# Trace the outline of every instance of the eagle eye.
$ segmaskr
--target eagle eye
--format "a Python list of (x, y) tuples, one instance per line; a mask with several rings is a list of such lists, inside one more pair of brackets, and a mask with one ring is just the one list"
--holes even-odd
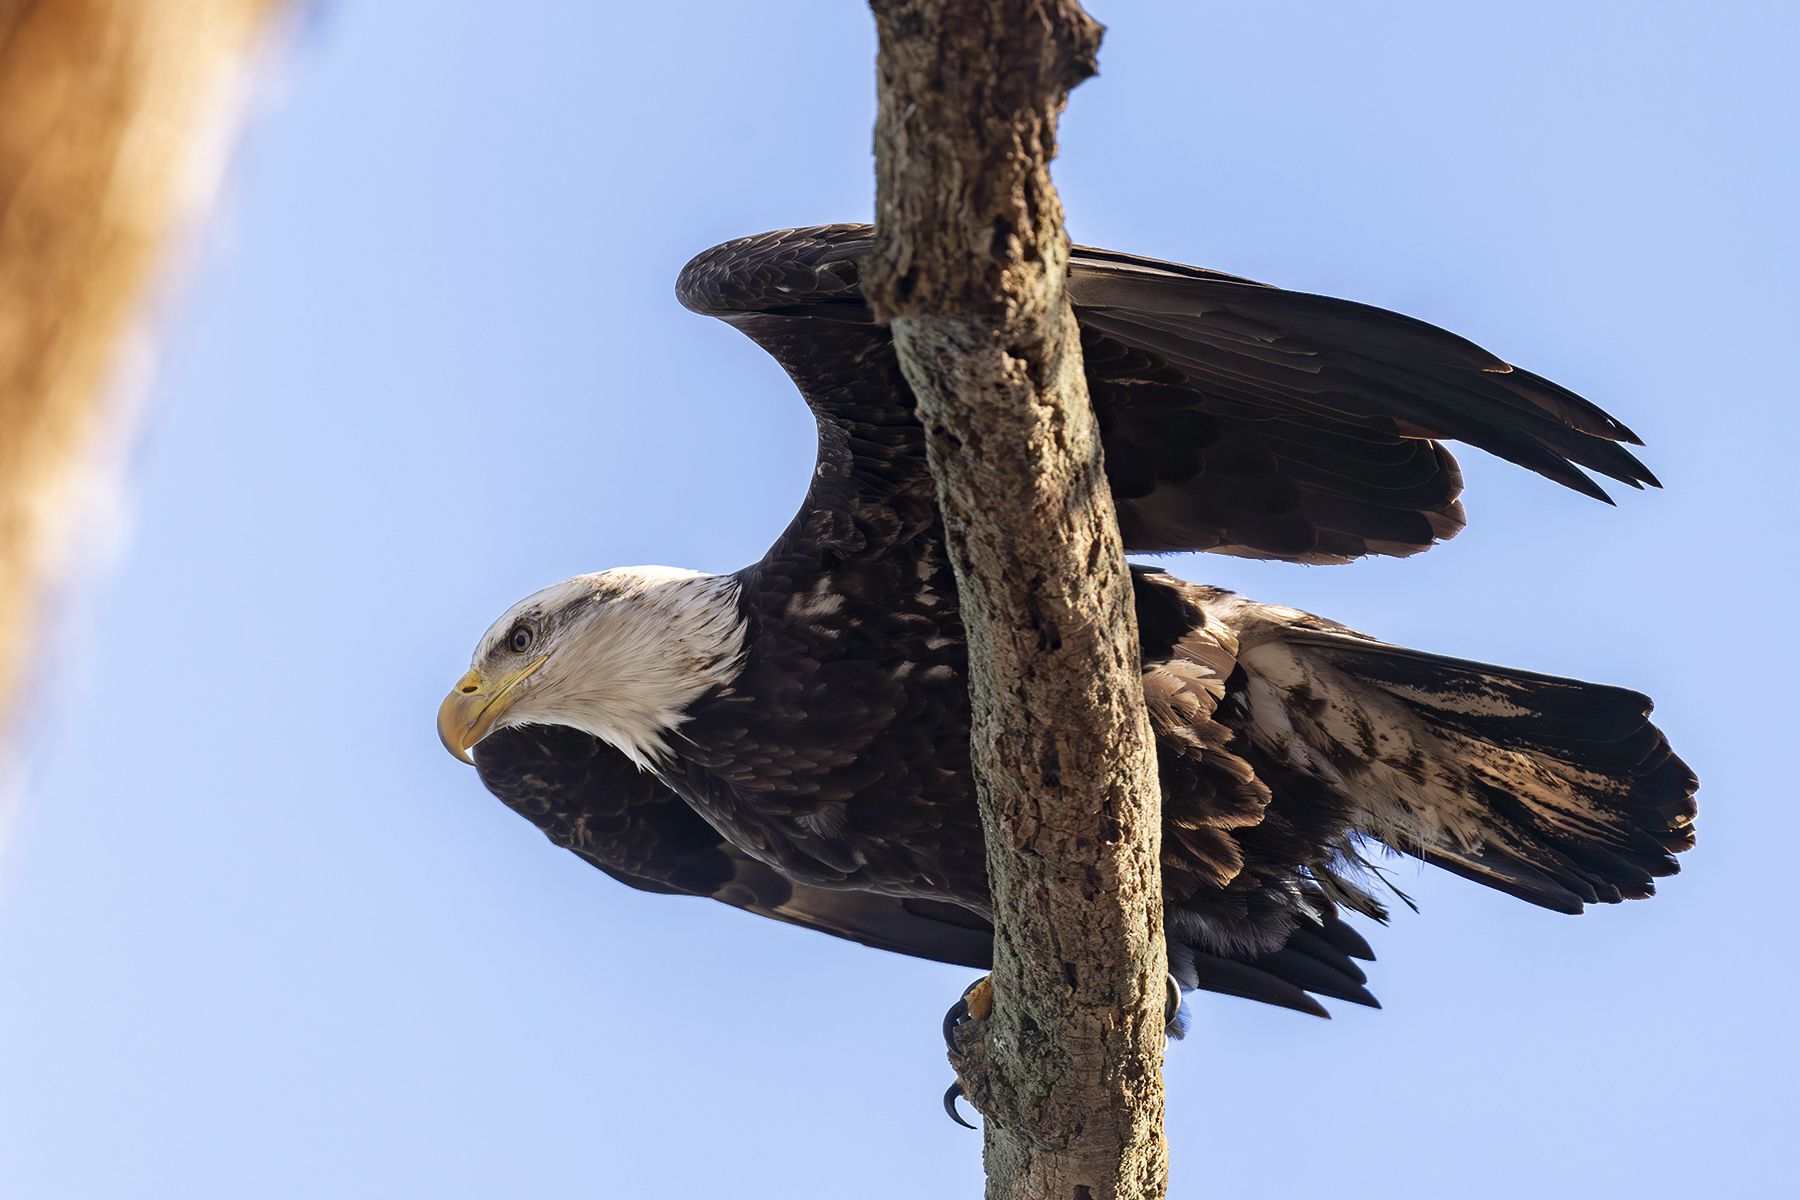
[(521, 624), (514, 627), (507, 636), (506, 644), (512, 652), (521, 654), (529, 650), (535, 639), (535, 632), (529, 625)]

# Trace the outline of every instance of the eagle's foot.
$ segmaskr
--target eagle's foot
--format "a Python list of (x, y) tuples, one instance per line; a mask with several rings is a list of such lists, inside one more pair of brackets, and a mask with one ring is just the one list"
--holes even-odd
[[(963, 1053), (955, 1041), (955, 1030), (967, 1022), (984, 1020), (993, 1012), (994, 990), (990, 974), (972, 983), (946, 1013), (943, 1023), (943, 1035), (949, 1052), (960, 1059)], [(1181, 1021), (1182, 997), (1179, 982), (1171, 974), (1166, 977), (1165, 1009), (1165, 1027), (1170, 1037), (1180, 1038), (1184, 1032)], [(946, 1089), (942, 1101), (945, 1112), (955, 1123), (969, 1129), (978, 1128), (962, 1118), (956, 1103), (958, 1099), (966, 1099), (963, 1083), (959, 1077)]]
[[(971, 984), (945, 1015), (942, 1028), (947, 1049), (952, 1053), (960, 1053), (954, 1038), (954, 1029), (971, 1020), (984, 1020), (991, 1013), (994, 1000), (994, 991), (990, 976), (985, 976)], [(1182, 1000), (1181, 988), (1175, 977), (1171, 974), (1166, 976), (1165, 1027), (1171, 1037), (1179, 1039), (1185, 1031), (1181, 1020)]]
[[(993, 987), (990, 975), (982, 977), (966, 988), (959, 1000), (947, 1011), (943, 1023), (943, 1034), (947, 1048), (952, 1053), (960, 1053), (954, 1038), (954, 1029), (971, 1020), (984, 1020), (991, 1013), (994, 999)], [(953, 1103), (953, 1096), (946, 1102)]]
[[(967, 1022), (984, 1020), (992, 1013), (994, 993), (990, 975), (981, 977), (967, 988), (946, 1014), (943, 1023), (943, 1035), (950, 1054), (960, 1059), (962, 1053), (955, 1041), (955, 1030)], [(973, 1129), (978, 1128), (961, 1117), (956, 1104), (958, 1098), (966, 1098), (960, 1077), (949, 1086), (943, 1097), (943, 1109), (953, 1121), (966, 1128)]]

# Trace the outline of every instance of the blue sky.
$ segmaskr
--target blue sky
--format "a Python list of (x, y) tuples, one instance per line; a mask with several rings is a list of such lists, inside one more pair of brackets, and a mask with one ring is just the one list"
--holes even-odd
[[(811, 462), (809, 419), (774, 363), (730, 329), (680, 310), (670, 289), (688, 256), (730, 236), (870, 213), (873, 31), (850, 0), (614, 6), (543, 0), (338, 0), (315, 13), (250, 127), (165, 350), (132, 480), (134, 528), (123, 556), (55, 643), (27, 796), (0, 875), (0, 1194), (25, 1198), (895, 1196), (975, 1194), (980, 1139), (944, 1121), (938, 1017), (971, 973), (883, 955), (700, 902), (635, 894), (550, 846), (436, 745), (432, 717), (482, 629), (511, 601), (571, 573), (645, 561), (727, 571), (757, 558), (800, 501)], [(1076, 239), (1385, 305), (1441, 324), (1597, 400), (1639, 431), (1666, 489), (1603, 506), (1469, 451), (1468, 532), (1421, 559), (1308, 569), (1195, 556), (1163, 561), (1175, 573), (1321, 612), (1397, 643), (1640, 688), (1702, 780), (1700, 844), (1656, 900), (1561, 918), (1429, 869), (1400, 869), (1422, 912), (1370, 930), (1381, 1013), (1340, 1005), (1331, 1023), (1211, 996), (1167, 1066), (1175, 1197), (1656, 1197), (1779, 1192), (1793, 1184), (1795, 938), (1784, 855), (1800, 835), (1788, 782), (1795, 294), (1795, 10), (1770, 3), (1103, 3), (1102, 75), (1074, 94), (1056, 175)]]

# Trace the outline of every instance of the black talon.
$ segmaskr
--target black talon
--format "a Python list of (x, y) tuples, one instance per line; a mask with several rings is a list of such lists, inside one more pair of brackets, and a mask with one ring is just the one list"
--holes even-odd
[(1171, 973), (1166, 978), (1165, 1028), (1174, 1024), (1181, 1008), (1182, 1000), (1179, 983)]
[(955, 1123), (971, 1130), (978, 1128), (962, 1119), (956, 1108), (956, 1100), (963, 1095), (961, 1081), (954, 1081), (944, 1094), (943, 1101), (945, 1111)]
[(960, 1053), (953, 1038), (953, 1030), (966, 1020), (972, 1018), (967, 1003), (968, 996), (986, 980), (992, 976), (983, 975), (965, 988), (959, 999), (946, 1013), (943, 1023), (943, 1035), (948, 1050), (954, 1053)]
[(960, 1053), (954, 1039), (954, 1030), (970, 1015), (965, 999), (960, 998), (948, 1010), (943, 1021), (943, 1035), (948, 1050), (954, 1053)]

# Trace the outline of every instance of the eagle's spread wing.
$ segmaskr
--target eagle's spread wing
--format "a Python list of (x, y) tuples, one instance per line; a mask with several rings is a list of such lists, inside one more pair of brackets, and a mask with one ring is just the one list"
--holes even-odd
[[(1432, 655), (1388, 645), (1298, 610), (1263, 604), (1138, 568), (1138, 612), (1147, 614), (1145, 693), (1163, 757), (1176, 859), (1165, 863), (1165, 886), (1187, 907), (1203, 913), (1224, 895), (1265, 891), (1272, 906), (1296, 885), (1296, 869), (1340, 900), (1369, 911), (1354, 882), (1357, 838), (1407, 853), (1543, 907), (1578, 914), (1585, 904), (1649, 897), (1656, 879), (1679, 871), (1674, 855), (1693, 847), (1696, 779), (1651, 721), (1649, 698), (1629, 690)], [(1260, 812), (1246, 795), (1234, 820), (1218, 786), (1171, 776), (1170, 756), (1192, 744), (1217, 759), (1239, 760), (1266, 798)], [(1156, 611), (1187, 605), (1186, 632), (1159, 645)]]
[(1078, 247), (1072, 258), (1069, 291), (1083, 329), (1089, 384), (1106, 437), (1106, 460), (1128, 545), (1145, 551), (1202, 549), (1313, 562), (1340, 561), (1370, 553), (1409, 555), (1457, 532), (1463, 524), (1457, 463), (1435, 439), (1454, 439), (1475, 445), (1602, 500), (1607, 498), (1578, 464), (1637, 487), (1655, 480), (1617, 441), (1637, 441), (1630, 431), (1586, 400), (1440, 328), (1368, 305), (1283, 290), (1222, 274)]
[[(1583, 398), (1427, 323), (1358, 303), (1287, 291), (1219, 273), (1079, 247), (1072, 256), (1069, 290), (1082, 331), (1087, 374), (1127, 548), (1134, 552), (1211, 551), (1312, 563), (1341, 562), (1368, 554), (1411, 555), (1461, 530), (1461, 472), (1440, 438), (1470, 443), (1599, 499), (1607, 498), (1582, 467), (1638, 487), (1656, 480), (1619, 442), (1636, 442), (1629, 430)], [(689, 308), (737, 323), (781, 361), (809, 397), (825, 385), (813, 339), (871, 349), (890, 340), (873, 322), (859, 290), (856, 259), (872, 246), (870, 227), (846, 225), (770, 233), (727, 243), (697, 257), (682, 273), (677, 295)], [(856, 399), (910, 412), (912, 398), (903, 388), (897, 393)], [(844, 497), (820, 494), (808, 506), (816, 512), (842, 509)]]
[[(1585, 905), (1653, 896), (1654, 880), (1679, 871), (1674, 855), (1693, 847), (1696, 778), (1649, 719), (1651, 700), (1630, 690), (1432, 655), (1380, 643), (1293, 610), (1272, 610), (1281, 617), (1243, 620), (1238, 661), (1247, 673), (1248, 738), (1261, 754), (1258, 771), (1279, 792), (1285, 778), (1296, 791), (1321, 788), (1342, 802), (1354, 832), (1545, 908), (1579, 914)], [(1270, 610), (1233, 599), (1226, 606)]]

